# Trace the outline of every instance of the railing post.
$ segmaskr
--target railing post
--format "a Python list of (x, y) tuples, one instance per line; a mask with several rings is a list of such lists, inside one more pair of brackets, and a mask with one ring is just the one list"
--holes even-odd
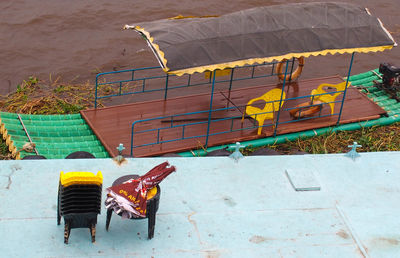
[(272, 62), (272, 68), (270, 76), (273, 76), (274, 75), (275, 67), (275, 62)]
[(228, 98), (227, 103), (227, 107), (229, 107), (229, 102), (230, 104), (229, 99), (230, 101), (231, 90), (233, 82), (234, 68), (231, 69), (231, 74), (229, 86)]
[(353, 52), (351, 58), (351, 60), (349, 68), (347, 77), (345, 91), (344, 89), (342, 101), (339, 114), (338, 116), (337, 125), (341, 124), (340, 123), (341, 116), (344, 103), (346, 95), (348, 85), (349, 81), (349, 79), (351, 72), (355, 52)]
[(215, 71), (213, 71), (212, 74), (213, 75), (212, 80), (212, 86), (211, 93), (210, 104), (208, 120), (207, 129), (206, 139), (205, 143), (205, 147), (207, 147), (208, 143), (210, 128), (211, 118), (213, 102), (213, 98), (215, 82)]
[(131, 132), (131, 147), (130, 156), (133, 157), (133, 144), (134, 130), (134, 126), (135, 122), (132, 123)]
[(98, 78), (99, 74), (97, 74), (95, 80), (95, 95), (94, 108), (97, 109), (97, 100), (98, 88), (97, 90), (98, 86)]
[[(285, 73), (282, 87), (282, 91), (280, 99), (278, 111), (277, 118), (275, 125), (274, 134), (273, 136), (276, 137), (276, 135), (278, 127), (280, 115), (281, 108), (283, 95), (285, 87), (287, 72), (288, 68), (289, 60), (286, 61)], [(274, 106), (274, 103), (273, 104)]]
[(189, 74), (188, 77), (188, 82), (187, 86), (189, 87), (191, 83), (191, 74)]
[(292, 80), (292, 75), (294, 67), (295, 58), (293, 56), (292, 60), (291, 69), (289, 77), (289, 84)]
[(165, 91), (164, 100), (168, 99), (167, 98), (168, 84), (169, 78), (169, 74), (167, 74), (166, 77)]

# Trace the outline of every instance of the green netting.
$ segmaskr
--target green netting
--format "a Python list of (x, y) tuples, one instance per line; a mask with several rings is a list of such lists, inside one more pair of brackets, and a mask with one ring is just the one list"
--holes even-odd
[[(80, 151), (84, 151), (94, 154), (92, 153), (104, 152), (105, 150), (103, 146), (91, 147), (70, 147), (62, 149), (63, 148), (48, 148), (36, 146), (36, 149), (40, 155), (43, 155), (47, 157), (46, 155), (50, 154), (55, 155), (59, 155), (61, 159), (62, 158), (73, 152)], [(17, 150), (21, 150), (23, 145), (26, 143), (22, 142), (15, 142), (14, 145), (16, 146)], [(49, 146), (52, 147), (56, 147), (54, 146)]]
[(378, 102), (379, 105), (379, 102), (390, 99), (390, 97), (386, 95), (382, 95), (384, 96), (379, 96), (372, 99), (376, 102)]
[[(93, 133), (90, 128), (82, 118), (80, 114), (64, 115), (32, 115), (20, 114), (22, 120), (32, 140), (36, 144), (36, 148), (39, 153), (49, 159), (57, 159), (64, 158), (71, 153), (77, 151), (84, 151), (92, 153), (96, 158), (107, 158), (109, 156), (101, 143)], [(29, 141), (18, 118), (18, 114), (4, 112), (0, 112), (1, 121), (5, 126), (9, 135), (11, 135), (11, 139), (17, 150), (21, 150), (23, 145)], [(35, 153), (30, 153), (23, 151), (20, 154), (21, 158), (27, 155), (32, 155)]]
[[(91, 131), (87, 130), (77, 131), (64, 130), (60, 131), (50, 131), (52, 132), (42, 131), (39, 132), (35, 131), (29, 131), (29, 135), (32, 137), (67, 137), (84, 136), (88, 136), (93, 135)], [(6, 125), (7, 130), (10, 135), (18, 135), (22, 136), (26, 135), (24, 130), (12, 129), (8, 129)]]
[[(40, 120), (40, 125), (43, 126), (63, 126), (80, 125), (84, 125), (86, 124), (84, 120), (82, 119), (73, 119), (69, 120)], [(11, 118), (5, 117), (7, 118), (5, 118), (1, 116), (1, 121), (6, 124), (16, 124), (20, 125), (20, 123), (19, 119)], [(22, 119), (25, 126), (33, 125), (37, 125), (38, 124), (38, 120), (24, 119)]]
[[(77, 142), (62, 143), (44, 142), (39, 142), (35, 142), (37, 148), (50, 149), (63, 149), (84, 148), (92, 148), (101, 147), (103, 148), (101, 143), (98, 141)], [(15, 140), (12, 138), (13, 141), (16, 146), (22, 146), (28, 141), (24, 140)]]
[[(36, 143), (39, 142), (45, 142), (57, 144), (58, 143), (80, 142), (94, 141), (100, 143), (95, 135), (90, 135), (86, 136), (81, 136), (61, 137), (31, 137), (32, 141)], [(12, 139), (18, 141), (23, 141), (28, 138), (25, 136), (18, 135), (14, 135), (13, 134)]]
[(367, 72), (355, 75), (350, 76), (349, 79), (354, 85), (355, 81), (366, 78), (373, 76), (376, 76), (375, 72), (376, 73), (381, 74), (379, 73), (379, 69), (378, 68)]
[(392, 105), (395, 104), (399, 104), (396, 101), (396, 100), (390, 98), (379, 102), (379, 104), (380, 104), (387, 108), (388, 109), (393, 110), (398, 109), (398, 105)]
[[(25, 125), (26, 128), (29, 133), (30, 134), (35, 132), (39, 132), (39, 133), (44, 131), (49, 132), (59, 132), (68, 131), (72, 133), (75, 131), (90, 130), (90, 127), (87, 125), (80, 125), (60, 126), (45, 126), (29, 125)], [(21, 124), (4, 124), (8, 131), (9, 130), (23, 130), (23, 128)]]
[(62, 149), (41, 149), (39, 148), (37, 149), (40, 155), (43, 155), (47, 157), (46, 155), (50, 154), (53, 155), (59, 155), (60, 158), (63, 158), (72, 153), (78, 151), (86, 151), (93, 154), (93, 153), (102, 152), (104, 151), (104, 149), (100, 147), (97, 147), (93, 148), (80, 148)]
[(376, 91), (374, 95), (377, 97), (384, 96), (386, 96), (386, 93), (382, 91), (378, 91), (377, 93)]
[[(64, 159), (69, 153), (64, 156), (63, 156), (59, 154), (55, 154), (49, 153), (43, 154), (39, 153), (39, 154), (44, 156), (48, 159)], [(90, 153), (92, 154), (97, 158), (109, 158), (109, 155), (105, 152), (97, 152), (95, 153)], [(21, 152), (20, 154), (22, 159), (24, 156), (35, 155), (35, 153)]]
[(371, 93), (378, 92), (381, 90), (375, 87), (373, 87), (373, 82), (372, 84), (371, 82), (372, 85), (365, 85), (364, 83), (364, 86), (369, 86), (368, 89), (368, 91)]
[(377, 80), (381, 79), (379, 77), (375, 75), (376, 76), (372, 76), (363, 78), (353, 81), (351, 81), (353, 86), (363, 85), (367, 83), (371, 83), (373, 80)]
[[(21, 118), (24, 120), (26, 119), (44, 121), (48, 121), (65, 120), (82, 119), (81, 115), (79, 114), (56, 115), (36, 115), (24, 114), (20, 114)], [(3, 118), (7, 118), (18, 119), (18, 114), (14, 113), (2, 112), (0, 112), (0, 117)]]

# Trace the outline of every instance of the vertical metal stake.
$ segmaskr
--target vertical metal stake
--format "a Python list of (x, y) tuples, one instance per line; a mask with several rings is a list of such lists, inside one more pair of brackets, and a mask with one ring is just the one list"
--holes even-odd
[(213, 74), (212, 81), (212, 86), (210, 102), (209, 114), (208, 118), (207, 131), (205, 145), (206, 148), (208, 144), (209, 135), (210, 131), (211, 115), (212, 113), (213, 99), (214, 90), (215, 82), (215, 71), (211, 73)]
[(134, 130), (134, 123), (136, 122), (133, 122), (131, 128), (131, 142), (130, 151), (131, 149), (130, 154), (130, 156), (133, 157), (133, 146), (134, 148), (133, 144)]
[(291, 69), (289, 77), (289, 84), (292, 80), (292, 75), (294, 67), (295, 58), (293, 56), (292, 60)]
[(229, 88), (227, 103), (227, 108), (229, 107), (229, 103), (231, 92), (232, 85), (233, 81), (234, 68), (231, 69), (231, 74)]
[(97, 109), (97, 102), (98, 88), (98, 73), (96, 76), (95, 82), (96, 80), (95, 87), (95, 97), (94, 108)]
[(164, 100), (168, 99), (167, 98), (168, 84), (169, 78), (169, 74), (167, 74), (166, 78), (165, 91)]
[(343, 96), (340, 109), (339, 116), (338, 114), (337, 127), (340, 123), (340, 121), (343, 107), (346, 95), (348, 85), (349, 81), (349, 79), (351, 72), (355, 52), (353, 52), (352, 55), (350, 64), (347, 77), (345, 91), (344, 89)]
[[(277, 130), (278, 128), (279, 120), (281, 109), (283, 95), (285, 88), (286, 79), (288, 68), (289, 59), (288, 61), (287, 59), (286, 64), (285, 73), (282, 87), (282, 91), (280, 100), (276, 123), (275, 126), (274, 135), (272, 136), (276, 137)], [(274, 103), (273, 104), (274, 106)]]

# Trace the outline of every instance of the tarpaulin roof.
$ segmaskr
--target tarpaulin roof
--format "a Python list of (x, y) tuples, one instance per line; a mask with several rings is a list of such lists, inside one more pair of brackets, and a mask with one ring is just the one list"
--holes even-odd
[(370, 14), (367, 9), (345, 3), (300, 3), (294, 4), (268, 6), (253, 8), (216, 17), (176, 19), (167, 19), (140, 23), (133, 25), (126, 25), (125, 29), (133, 29), (141, 34), (147, 41), (165, 72), (180, 75), (257, 63), (269, 62), (286, 58), (332, 54), (338, 53), (369, 52), (381, 51), (392, 48), (396, 44), (390, 34), (383, 26), (380, 20)]

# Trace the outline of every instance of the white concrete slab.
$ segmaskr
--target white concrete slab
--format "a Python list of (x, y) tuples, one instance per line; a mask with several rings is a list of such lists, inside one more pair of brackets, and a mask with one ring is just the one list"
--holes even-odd
[[(0, 161), (0, 253), (2, 257), (54, 257), (67, 256), (76, 257), (89, 256), (119, 257), (123, 256), (164, 257), (366, 257), (400, 257), (400, 176), (400, 152), (387, 152), (383, 153), (364, 153), (354, 161), (341, 154), (330, 155), (280, 156), (256, 156), (243, 158), (237, 163), (226, 157), (180, 158), (158, 158), (128, 159), (128, 162), (119, 166), (109, 159), (89, 160), (44, 160)], [(125, 220), (113, 215), (109, 231), (105, 230), (105, 209), (103, 204), (102, 213), (98, 217), (96, 243), (91, 243), (88, 229), (72, 229), (68, 246), (63, 243), (63, 224), (57, 227), (56, 218), (57, 192), (60, 171), (102, 171), (104, 177), (103, 192), (103, 203), (106, 188), (119, 176), (136, 173), (143, 174), (166, 159), (178, 169), (161, 183), (161, 198), (153, 240), (147, 240), (147, 220), (135, 221)], [(285, 170), (310, 169), (321, 187), (320, 191), (295, 191), (285, 174)]]

